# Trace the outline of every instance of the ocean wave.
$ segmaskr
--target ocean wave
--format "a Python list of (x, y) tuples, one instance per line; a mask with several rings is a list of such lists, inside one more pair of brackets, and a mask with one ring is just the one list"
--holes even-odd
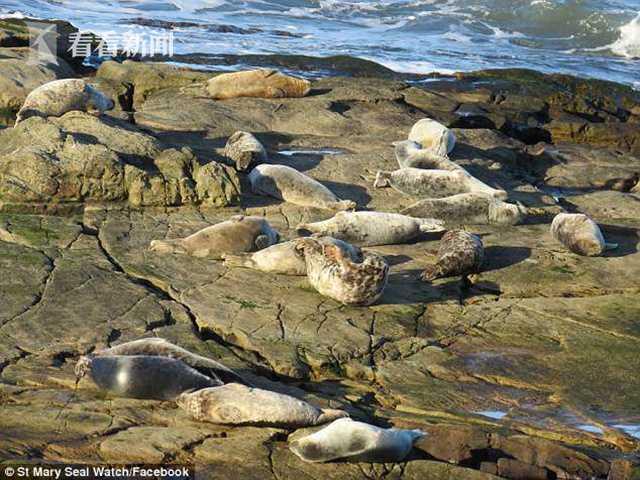
[[(83, 30), (99, 33), (113, 30), (120, 33), (136, 28), (136, 17), (175, 25), (175, 53), (291, 53), (316, 56), (345, 55), (367, 58), (401, 71), (418, 73), (462, 71), (500, 67), (522, 67), (608, 78), (632, 85), (637, 81), (638, 64), (632, 59), (640, 57), (640, 19), (637, 0), (438, 0), (101, 0), (0, 0), (0, 15), (66, 19)], [(179, 28), (190, 23), (201, 24), (203, 28)], [(232, 32), (245, 30), (253, 33), (240, 37)], [(216, 31), (209, 25), (222, 25), (230, 28)], [(296, 35), (277, 35), (272, 32), (293, 31)], [(141, 27), (152, 33), (152, 23)]]
[(627, 24), (620, 27), (620, 38), (608, 47), (614, 54), (631, 59), (640, 58), (640, 13), (637, 17)]

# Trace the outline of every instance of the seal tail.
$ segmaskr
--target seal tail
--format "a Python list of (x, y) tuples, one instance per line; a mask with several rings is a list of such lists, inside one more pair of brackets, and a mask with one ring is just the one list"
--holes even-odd
[(382, 171), (378, 171), (373, 185), (375, 189), (376, 188), (384, 188), (389, 186), (390, 184), (390, 172)]
[(340, 200), (342, 201), (335, 202), (334, 206), (336, 210), (341, 211), (348, 211), (355, 210), (357, 206), (356, 202), (349, 200)]
[(150, 245), (149, 250), (163, 254), (176, 253), (185, 253), (185, 251), (181, 245), (181, 239), (177, 239), (175, 240), (155, 240), (151, 241)]
[(252, 254), (242, 254), (238, 255), (228, 254), (224, 254), (222, 257), (224, 261), (224, 266), (230, 268), (249, 268), (256, 269), (256, 263), (252, 258)]
[(432, 264), (426, 266), (421, 276), (421, 280), (427, 283), (430, 283), (440, 277), (441, 273), (439, 266), (436, 264)]
[(318, 417), (316, 421), (316, 425), (318, 425), (330, 422), (340, 418), (345, 418), (350, 417), (348, 413), (344, 411), (335, 409), (321, 409), (322, 413)]

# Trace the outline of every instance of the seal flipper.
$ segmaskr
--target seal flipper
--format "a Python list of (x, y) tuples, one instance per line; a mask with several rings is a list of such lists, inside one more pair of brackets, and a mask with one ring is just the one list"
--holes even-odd
[(385, 188), (390, 186), (390, 183), (391, 173), (386, 171), (378, 171), (373, 185), (375, 189), (376, 188)]
[(445, 221), (437, 219), (422, 218), (424, 219), (417, 219), (420, 223), (419, 230), (423, 233), (440, 232), (445, 231)]
[(247, 268), (256, 269), (256, 264), (250, 254), (241, 254), (237, 255), (231, 254), (223, 254), (222, 258), (224, 262), (224, 266), (230, 268)]
[(149, 250), (163, 254), (174, 253), (179, 253), (183, 254), (187, 252), (182, 245), (182, 239), (176, 239), (174, 240), (154, 240), (150, 242)]
[(425, 283), (430, 283), (438, 278), (441, 274), (440, 269), (437, 264), (432, 264), (426, 266), (420, 277), (422, 281), (427, 282)]
[(349, 414), (343, 410), (333, 409), (321, 409), (322, 413), (317, 419), (315, 424), (318, 425), (330, 422), (340, 418), (349, 418)]
[(261, 250), (266, 248), (272, 245), (272, 244), (270, 239), (268, 235), (262, 234), (257, 236), (254, 242), (255, 246), (257, 250)]

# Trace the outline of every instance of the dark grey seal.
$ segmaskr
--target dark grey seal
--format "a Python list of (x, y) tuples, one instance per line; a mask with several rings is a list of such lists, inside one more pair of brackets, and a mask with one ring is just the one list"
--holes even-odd
[(219, 380), (204, 375), (179, 360), (158, 356), (139, 356), (113, 355), (115, 356), (81, 357), (76, 365), (75, 370), (78, 380), (88, 374), (99, 388), (116, 396), (129, 398), (163, 400), (173, 400), (186, 391), (218, 386), (224, 384)]
[(129, 356), (133, 355), (156, 356), (165, 357), (179, 360), (206, 376), (208, 376), (216, 380), (220, 379), (225, 383), (234, 383), (251, 384), (236, 372), (222, 364), (214, 360), (191, 352), (183, 348), (173, 344), (163, 338), (151, 337), (123, 343), (101, 351), (94, 352), (93, 357), (99, 357), (121, 355), (125, 355)]

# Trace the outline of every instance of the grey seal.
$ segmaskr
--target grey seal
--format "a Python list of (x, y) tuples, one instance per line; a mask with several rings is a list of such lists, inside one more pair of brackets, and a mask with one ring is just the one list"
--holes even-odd
[(279, 239), (279, 233), (273, 229), (263, 217), (237, 215), (232, 217), (228, 220), (205, 228), (185, 238), (166, 240), (155, 240), (150, 243), (150, 250), (160, 253), (171, 253), (186, 254), (196, 257), (208, 257), (216, 259), (222, 258), (223, 254), (250, 252), (262, 249), (277, 243)]
[[(246, 254), (228, 254), (224, 255), (224, 264), (228, 267), (239, 267), (252, 269), (270, 273), (289, 275), (307, 275), (307, 267), (304, 256), (297, 248), (298, 243), (296, 239), (291, 241), (280, 243), (254, 253)], [(362, 261), (362, 252), (359, 248), (348, 243), (331, 237), (326, 237), (318, 236), (317, 240), (326, 245), (331, 244), (335, 245), (339, 248), (350, 258), (356, 262)]]
[(323, 184), (291, 167), (283, 165), (262, 164), (256, 167), (250, 172), (249, 179), (253, 193), (272, 197), (301, 206), (335, 210), (351, 210), (356, 208), (356, 203), (349, 200), (341, 200)]
[(415, 218), (410, 216), (393, 213), (369, 211), (365, 212), (338, 212), (335, 216), (328, 220), (312, 223), (302, 223), (295, 228), (302, 233), (308, 232), (326, 235), (361, 246), (370, 246), (406, 243), (416, 239), (425, 233), (444, 231), (444, 222), (433, 218)]
[(446, 170), (428, 170), (408, 167), (392, 171), (378, 171), (374, 184), (374, 188), (384, 188), (389, 186), (402, 193), (423, 198), (442, 198), (462, 193), (483, 192), (500, 199), (506, 199), (507, 193), (503, 190), (497, 190), (485, 184), (471, 175), (465, 170), (460, 167), (456, 169)]
[(186, 391), (218, 386), (222, 385), (221, 380), (206, 376), (179, 360), (159, 356), (133, 355), (114, 355), (94, 357), (86, 356), (80, 358), (76, 365), (75, 370), (78, 380), (88, 374), (99, 388), (116, 396), (141, 399), (173, 400)]
[(423, 149), (429, 150), (439, 155), (444, 156), (452, 152), (456, 143), (456, 138), (453, 132), (445, 126), (435, 120), (429, 118), (425, 118), (418, 121), (412, 128), (407, 139), (413, 141), (421, 145)]
[(193, 392), (185, 392), (178, 397), (177, 404), (196, 420), (219, 424), (265, 426), (289, 428), (297, 428), (318, 425), (347, 416), (346, 412), (340, 410), (326, 409), (320, 409), (306, 402), (290, 396), (257, 388), (252, 388), (239, 384), (232, 383), (219, 387), (207, 388)]
[(309, 93), (311, 86), (309, 81), (282, 74), (273, 69), (258, 69), (246, 71), (227, 73), (216, 76), (208, 81), (207, 90), (210, 96), (215, 99), (227, 99), (241, 97), (280, 98), (303, 97)]
[(495, 198), (490, 194), (476, 192), (459, 194), (439, 199), (423, 199), (408, 207), (401, 212), (407, 215), (443, 218), (447, 224), (508, 225), (514, 225), (519, 223), (527, 216), (527, 210), (524, 206), (507, 203)]
[(423, 149), (420, 144), (411, 140), (393, 142), (396, 159), (400, 168), (414, 168), (444, 170), (451, 170), (459, 167), (448, 159), (447, 155), (434, 152), (428, 149)]
[(585, 256), (597, 256), (602, 254), (606, 250), (618, 248), (618, 244), (607, 243), (597, 223), (586, 215), (582, 214), (576, 214), (560, 213), (554, 217), (551, 226), (551, 233), (554, 239), (561, 243), (569, 250), (577, 254)]
[(266, 162), (268, 158), (267, 153), (264, 147), (254, 135), (248, 132), (238, 131), (233, 134), (227, 141), (223, 154), (234, 162), (237, 170), (241, 171), (245, 171), (249, 170), (256, 165)]
[(156, 337), (151, 337), (137, 340), (124, 343), (102, 350), (94, 352), (92, 356), (97, 357), (126, 355), (127, 356), (160, 356), (180, 360), (192, 368), (207, 376), (224, 381), (226, 383), (234, 382), (241, 383), (249, 383), (242, 376), (224, 365), (214, 360), (191, 352), (183, 348), (173, 344), (164, 339)]
[(51, 116), (58, 117), (75, 110), (82, 111), (94, 110), (101, 113), (113, 108), (115, 104), (112, 100), (82, 79), (63, 79), (49, 82), (35, 89), (27, 96), (23, 105), (17, 115), (16, 125), (26, 119), (34, 116), (47, 117)]
[(346, 459), (353, 462), (388, 463), (402, 462), (412, 450), (414, 442), (427, 434), (420, 430), (386, 429), (345, 418), (337, 420), (313, 434), (292, 441), (289, 445), (290, 450), (297, 456), (307, 462), (326, 462), (339, 459)]

